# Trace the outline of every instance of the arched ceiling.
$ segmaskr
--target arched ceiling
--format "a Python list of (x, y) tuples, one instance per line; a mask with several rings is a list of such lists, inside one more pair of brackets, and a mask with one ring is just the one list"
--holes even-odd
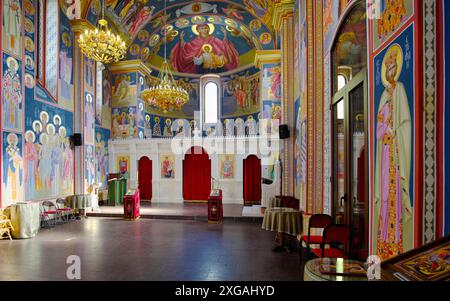
[[(175, 72), (186, 74), (199, 74), (208, 73), (212, 70), (218, 73), (229, 72), (235, 69), (241, 70), (252, 65), (256, 50), (265, 49), (276, 49), (276, 39), (272, 26), (273, 7), (276, 1), (266, 0), (225, 0), (203, 1), (168, 0), (164, 11), (165, 2), (161, 0), (105, 0), (105, 15), (115, 29), (122, 35), (129, 45), (128, 59), (141, 59), (152, 67), (158, 68), (164, 60), (164, 46), (167, 41), (167, 58), (180, 57), (180, 62), (171, 64)], [(87, 17), (92, 23), (96, 23), (97, 16), (101, 10), (101, 0), (92, 0)], [(212, 50), (206, 49), (217, 56), (205, 56), (203, 63), (198, 62), (204, 52), (203, 47), (206, 43), (211, 46)], [(190, 53), (196, 58), (197, 62), (196, 66), (183, 67), (186, 63), (183, 57), (189, 57)], [(208, 24), (210, 32), (205, 35), (198, 34), (197, 26), (201, 24)], [(181, 47), (182, 51), (172, 50)], [(211, 70), (211, 66), (218, 67)], [(192, 51), (185, 52), (187, 48)]]

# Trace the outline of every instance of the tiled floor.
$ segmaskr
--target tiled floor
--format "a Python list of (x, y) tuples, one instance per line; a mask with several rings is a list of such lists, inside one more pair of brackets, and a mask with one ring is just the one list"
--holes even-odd
[(0, 239), (0, 280), (66, 280), (67, 256), (76, 255), (81, 258), (81, 280), (152, 280), (173, 281), (206, 280), (262, 280), (301, 280), (303, 271), (300, 266), (298, 253), (278, 253), (271, 251), (274, 244), (274, 233), (261, 230), (259, 223), (240, 223), (226, 222), (216, 225), (198, 221), (171, 221), (143, 219), (131, 222), (120, 219), (90, 217), (51, 229), (41, 230), (34, 239), (8, 241)]
[[(143, 217), (155, 218), (162, 217), (184, 217), (188, 219), (190, 217), (208, 217), (208, 203), (153, 203), (146, 201), (142, 201), (140, 207), (140, 212)], [(262, 218), (259, 208), (259, 206), (247, 207), (237, 204), (223, 204), (223, 213), (225, 218), (232, 218), (251, 217)], [(88, 212), (88, 216), (107, 217), (116, 217), (123, 215), (123, 206), (100, 206), (99, 209), (92, 212)]]

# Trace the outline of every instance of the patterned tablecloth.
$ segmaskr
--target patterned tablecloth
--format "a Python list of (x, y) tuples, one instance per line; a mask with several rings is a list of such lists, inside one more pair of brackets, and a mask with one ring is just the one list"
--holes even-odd
[(366, 275), (358, 276), (343, 276), (322, 274), (320, 270), (321, 265), (323, 270), (324, 267), (331, 266), (330, 270), (331, 270), (343, 273), (344, 271), (344, 266), (352, 265), (359, 266), (363, 264), (363, 263), (356, 261), (344, 259), (326, 258), (317, 258), (306, 262), (304, 269), (304, 281), (367, 281), (368, 279)]
[(70, 208), (75, 209), (84, 209), (92, 207), (92, 196), (91, 194), (87, 194), (85, 195), (76, 195), (70, 196), (65, 199), (65, 205)]
[(11, 233), (12, 237), (16, 239), (31, 238), (36, 236), (39, 230), (40, 226), (40, 214), (39, 203), (35, 202), (25, 202), (23, 203), (17, 203), (10, 206), (5, 209), (5, 213), (7, 217), (11, 220), (12, 225), (14, 229)]
[(272, 199), (271, 197), (269, 204), (269, 208), (272, 208), (281, 207), (282, 203), (282, 199), (281, 198), (273, 197)]
[(272, 208), (267, 208), (265, 211), (262, 227), (262, 229), (270, 231), (274, 231), (284, 233), (295, 236), (302, 233), (302, 221), (301, 223), (302, 216), (300, 211), (290, 208), (283, 208), (276, 207)]

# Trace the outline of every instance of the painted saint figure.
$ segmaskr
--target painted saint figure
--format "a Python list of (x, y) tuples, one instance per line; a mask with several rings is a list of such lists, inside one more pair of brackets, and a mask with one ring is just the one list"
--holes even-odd
[(2, 0), (3, 10), (3, 30), (2, 34), (3, 46), (5, 49), (10, 50), (13, 54), (17, 55), (21, 55), (22, 44), (21, 40), (22, 26), (22, 17), (21, 0)]
[(222, 163), (222, 174), (223, 178), (228, 179), (233, 177), (233, 165), (232, 161), (229, 156), (225, 156), (225, 158)]
[(6, 142), (7, 140), (8, 145), (4, 151), (3, 164), (3, 198), (6, 202), (13, 203), (20, 201), (19, 199), (22, 187), (22, 160), (18, 137), (15, 133), (11, 133), (7, 135)]
[(202, 68), (207, 69), (215, 65), (216, 68), (223, 69), (227, 71), (232, 70), (238, 67), (239, 57), (239, 53), (231, 42), (227, 38), (226, 30), (222, 28), (224, 35), (223, 41), (213, 35), (214, 27), (212, 24), (200, 24), (198, 25), (194, 25), (193, 30), (198, 36), (191, 41), (185, 43), (183, 31), (180, 35), (180, 41), (173, 49), (171, 55), (171, 63), (174, 69), (180, 72), (187, 73), (197, 73), (202, 70), (199, 66), (203, 65), (205, 54), (208, 58), (208, 63)]
[(26, 142), (23, 149), (26, 166), (25, 172), (25, 176), (26, 196), (29, 200), (34, 198), (34, 193), (36, 189), (36, 180), (38, 177), (38, 162), (39, 158), (38, 153), (38, 148), (35, 143), (36, 139), (36, 134), (32, 131), (27, 131), (25, 135), (25, 140)]
[(2, 81), (2, 96), (3, 118), (3, 124), (5, 128), (12, 129), (21, 129), (20, 118), (20, 112), (22, 104), (22, 90), (20, 76), (18, 72), (20, 68), (19, 64), (16, 59), (12, 57), (7, 57), (6, 62), (8, 68), (5, 72)]
[(384, 58), (382, 72), (383, 83), (386, 88), (381, 97), (378, 111), (376, 135), (375, 205), (374, 211), (375, 221), (374, 229), (376, 233), (376, 254), (383, 260), (393, 257), (412, 248), (412, 210), (410, 194), (411, 144), (412, 144), (411, 117), (406, 91), (403, 84), (398, 81), (401, 73), (403, 62), (402, 48), (397, 44), (393, 44), (387, 52)]
[(173, 166), (171, 161), (170, 161), (168, 156), (167, 155), (162, 163), (162, 167), (163, 175), (164, 178), (172, 178), (174, 177), (173, 170)]

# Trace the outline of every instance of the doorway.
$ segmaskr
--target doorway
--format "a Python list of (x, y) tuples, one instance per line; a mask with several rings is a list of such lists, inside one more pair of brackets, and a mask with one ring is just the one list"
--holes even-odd
[(207, 202), (211, 188), (211, 161), (208, 154), (202, 147), (194, 147), (188, 151), (183, 162), (183, 197), (186, 202)]
[(140, 194), (141, 199), (150, 201), (151, 199), (152, 201), (152, 161), (147, 157), (143, 157), (139, 160), (138, 167), (138, 178)]
[(244, 160), (243, 176), (244, 202), (244, 206), (261, 205), (262, 191), (261, 185), (262, 185), (261, 165), (261, 161), (256, 155), (251, 155)]
[(332, 121), (332, 193), (333, 197), (332, 212), (336, 223), (349, 225), (352, 232), (352, 240), (351, 257), (365, 261), (368, 256), (368, 243), (369, 229), (368, 220), (369, 210), (368, 179), (369, 172), (368, 165), (368, 117), (367, 52), (365, 5), (365, 1), (358, 1), (345, 18), (338, 32), (332, 51), (332, 86), (334, 94), (331, 107)]

